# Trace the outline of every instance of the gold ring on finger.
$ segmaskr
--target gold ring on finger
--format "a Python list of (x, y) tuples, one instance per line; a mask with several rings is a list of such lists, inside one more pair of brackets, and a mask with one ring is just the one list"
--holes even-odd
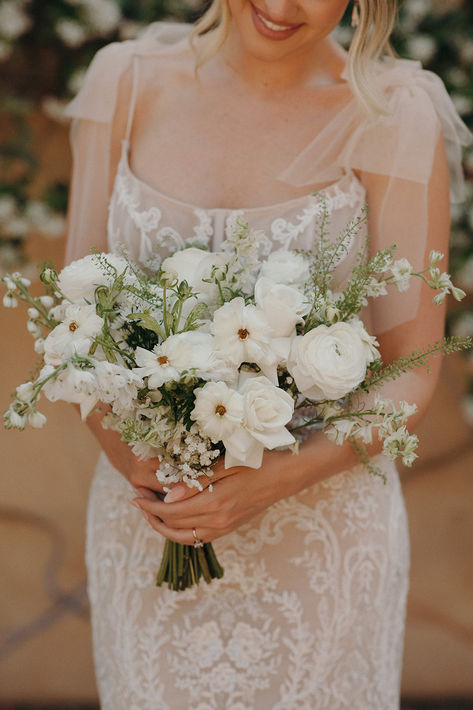
[(204, 545), (203, 541), (198, 538), (196, 533), (196, 529), (194, 528), (192, 528), (192, 532), (194, 540), (193, 546), (197, 549), (198, 548), (202, 548), (205, 546)]

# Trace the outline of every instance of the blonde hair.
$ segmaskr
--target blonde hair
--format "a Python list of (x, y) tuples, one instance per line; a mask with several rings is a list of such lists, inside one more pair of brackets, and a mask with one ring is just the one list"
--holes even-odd
[[(347, 76), (354, 94), (366, 112), (389, 113), (389, 108), (385, 97), (372, 80), (373, 63), (384, 54), (393, 54), (389, 44), (389, 39), (395, 22), (397, 11), (397, 0), (359, 0), (359, 23), (354, 33), (348, 54), (347, 67)], [(196, 55), (196, 71), (217, 53), (227, 38), (231, 22), (231, 15), (227, 0), (212, 0), (211, 5), (195, 25), (191, 34), (191, 43)], [(198, 46), (196, 40), (206, 35), (206, 41)]]

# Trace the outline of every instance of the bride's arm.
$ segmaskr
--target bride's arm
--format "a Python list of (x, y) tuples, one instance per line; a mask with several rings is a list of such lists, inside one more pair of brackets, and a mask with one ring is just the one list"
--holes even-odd
[[(299, 455), (295, 456), (288, 452), (265, 452), (262, 466), (259, 470), (237, 467), (225, 471), (222, 462), (217, 463), (212, 493), (195, 494), (195, 489), (189, 490), (182, 484), (177, 485), (166, 503), (137, 500), (152, 527), (170, 539), (192, 545), (192, 528), (197, 528), (199, 537), (205, 541), (210, 541), (234, 530), (276, 501), (296, 493), (311, 485), (360, 463), (349, 441), (339, 447), (323, 435), (317, 434), (301, 445)], [(390, 362), (442, 337), (444, 326), (444, 307), (432, 304), (432, 291), (426, 287), (421, 289), (418, 312), (414, 318), (378, 336), (383, 361)], [(437, 147), (428, 193), (427, 214), (429, 224), (426, 255), (432, 248), (446, 254), (450, 229), (448, 169), (442, 139)], [(409, 418), (409, 430), (413, 429), (426, 411), (436, 385), (441, 360), (435, 358), (431, 361), (429, 374), (425, 369), (404, 374), (395, 381), (384, 384), (378, 391), (382, 396), (398, 402), (402, 400), (418, 404), (418, 413)], [(378, 218), (382, 209), (386, 209), (385, 199), (390, 179), (371, 174), (362, 174), (361, 177), (367, 189), (370, 208), (370, 232), (376, 236), (383, 228), (383, 223)], [(409, 201), (393, 204), (393, 208), (404, 211), (409, 228)], [(371, 457), (381, 452), (382, 445), (378, 440), (367, 448)], [(380, 308), (390, 309), (390, 296), (376, 300)], [(383, 321), (383, 312), (377, 312), (378, 321)], [(380, 246), (375, 237), (374, 250)]]
[[(71, 125), (71, 144), (73, 156), (73, 166), (69, 199), (67, 241), (65, 263), (69, 263), (90, 253), (92, 247), (107, 252), (107, 230), (108, 206), (120, 154), (121, 140), (125, 132), (127, 109), (131, 91), (131, 71), (125, 71), (120, 82), (117, 95), (117, 106), (113, 120), (109, 122), (76, 118)], [(101, 421), (109, 407), (103, 406), (87, 418), (86, 422), (113, 466), (143, 495), (148, 495), (152, 500), (156, 497), (147, 489), (162, 492), (162, 487), (156, 479), (155, 472), (159, 465), (159, 459), (140, 462), (126, 443), (122, 441), (119, 433), (102, 428)]]

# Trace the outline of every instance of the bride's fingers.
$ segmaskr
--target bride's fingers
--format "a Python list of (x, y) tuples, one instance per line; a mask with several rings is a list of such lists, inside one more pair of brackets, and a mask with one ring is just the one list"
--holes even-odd
[[(154, 516), (144, 512), (143, 514), (150, 525), (153, 529), (168, 539), (185, 545), (193, 545), (195, 541), (192, 528), (185, 528), (179, 529), (171, 528)], [(211, 542), (216, 536), (214, 531), (203, 528), (195, 527), (196, 534), (196, 538), (203, 542)]]
[(223, 468), (223, 463), (214, 470), (213, 475), (209, 476), (203, 475), (198, 480), (200, 486), (189, 487), (184, 483), (178, 483), (170, 487), (171, 489), (164, 499), (166, 503), (173, 503), (179, 501), (181, 502), (195, 496), (208, 488), (211, 490), (213, 485), (218, 481), (235, 474), (239, 471), (241, 467), (234, 467), (227, 469)]

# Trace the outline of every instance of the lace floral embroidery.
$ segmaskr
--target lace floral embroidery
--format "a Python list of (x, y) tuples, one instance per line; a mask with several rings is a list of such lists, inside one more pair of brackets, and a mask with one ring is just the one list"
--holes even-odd
[(350, 185), (349, 191), (342, 191), (337, 184), (331, 190), (331, 194), (316, 193), (309, 197), (309, 205), (304, 209), (302, 214), (297, 216), (296, 221), (292, 222), (283, 218), (278, 218), (271, 223), (271, 233), (274, 240), (279, 243), (286, 249), (290, 249), (292, 243), (302, 236), (305, 232), (326, 209), (329, 214), (334, 211), (348, 206), (353, 207), (364, 200), (364, 191), (357, 181), (352, 181)]

